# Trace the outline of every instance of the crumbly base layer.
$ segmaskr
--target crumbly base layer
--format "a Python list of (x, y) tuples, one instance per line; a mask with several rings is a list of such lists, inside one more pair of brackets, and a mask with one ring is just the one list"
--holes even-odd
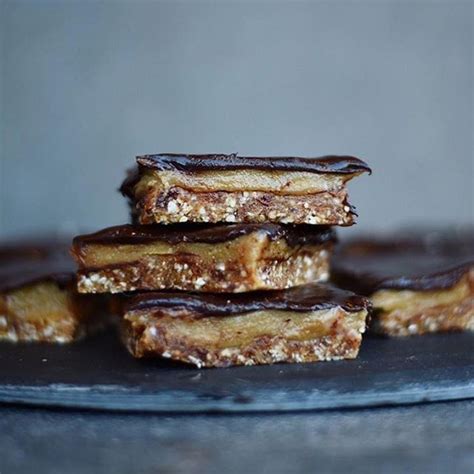
[(72, 288), (61, 288), (53, 282), (40, 282), (21, 288), (0, 295), (0, 340), (7, 340), (13, 342), (33, 342), (68, 343), (83, 337), (87, 334), (103, 327), (106, 323), (104, 304), (94, 297), (77, 295)]
[(199, 368), (204, 367), (226, 367), (236, 365), (250, 365), (271, 364), (280, 362), (295, 363), (349, 359), (355, 358), (359, 350), (363, 333), (365, 329), (366, 310), (350, 314), (340, 308), (301, 313), (284, 311), (263, 311), (224, 317), (197, 317), (190, 314), (183, 314), (177, 317), (147, 309), (132, 311), (125, 314), (122, 325), (122, 339), (133, 357), (161, 357), (192, 364)]
[(224, 192), (226, 191), (198, 192), (191, 191), (178, 187), (173, 187), (164, 191), (152, 188), (138, 201), (134, 214), (140, 224), (192, 222), (204, 222), (213, 223), (224, 222), (261, 223), (265, 222), (280, 223), (333, 225), (353, 225), (354, 215), (351, 208), (347, 203), (347, 193), (345, 188), (334, 191), (300, 195), (280, 194), (256, 191)]
[(419, 335), (427, 333), (454, 331), (474, 330), (474, 271), (470, 271), (457, 285), (450, 289), (433, 291), (381, 290), (375, 293), (371, 298), (374, 304), (375, 314), (372, 321), (371, 330), (377, 333), (392, 336), (400, 336)]
[(329, 275), (329, 260), (332, 248), (330, 243), (314, 246), (289, 247), (284, 241), (270, 242), (268, 238), (257, 235), (243, 237), (229, 243), (209, 245), (209, 252), (200, 251), (193, 253), (189, 250), (170, 254), (145, 253), (135, 261), (128, 261), (95, 269), (86, 269), (78, 271), (78, 292), (83, 293), (117, 293), (140, 290), (175, 289), (186, 291), (225, 292), (242, 292), (263, 289), (282, 289), (314, 282), (326, 282)]

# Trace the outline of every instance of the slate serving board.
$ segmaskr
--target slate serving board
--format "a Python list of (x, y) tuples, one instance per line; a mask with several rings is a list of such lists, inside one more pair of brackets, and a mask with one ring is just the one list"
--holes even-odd
[(432, 335), (402, 339), (365, 338), (359, 358), (353, 361), (200, 370), (168, 361), (136, 360), (129, 356), (112, 334), (102, 334), (69, 346), (36, 345), (0, 343), (0, 403), (9, 403), (58, 407), (86, 408), (105, 410), (176, 412), (220, 412), (297, 410), (396, 405), (434, 401), (474, 398), (474, 333)]

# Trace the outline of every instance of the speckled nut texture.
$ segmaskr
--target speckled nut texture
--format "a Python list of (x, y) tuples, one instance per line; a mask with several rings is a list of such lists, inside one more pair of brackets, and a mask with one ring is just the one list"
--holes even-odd
[(137, 205), (136, 214), (140, 223), (145, 224), (159, 223), (194, 222), (230, 222), (258, 223), (269, 222), (276, 223), (317, 224), (349, 226), (354, 223), (354, 214), (351, 207), (347, 202), (347, 194), (346, 190), (294, 196), (255, 191), (231, 192), (220, 191), (195, 193), (178, 187), (174, 187), (165, 191), (151, 190)]

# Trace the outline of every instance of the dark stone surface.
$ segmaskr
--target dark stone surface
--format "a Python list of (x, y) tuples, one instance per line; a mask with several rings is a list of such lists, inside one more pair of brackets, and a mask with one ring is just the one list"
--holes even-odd
[[(303, 473), (430, 473), (474, 473), (474, 400), (393, 407), (256, 414), (174, 414), (105, 412), (0, 406), (0, 474), (129, 473)], [(108, 409), (122, 403), (124, 408), (153, 410), (158, 401), (190, 410), (270, 408), (266, 395), (279, 407), (285, 399), (290, 408), (308, 408), (323, 399), (327, 403), (367, 402), (363, 394), (371, 393), (380, 396), (379, 403), (386, 403), (384, 391), (389, 388), (395, 396), (392, 403), (407, 403), (410, 396), (425, 397), (469, 394), (473, 382), (472, 333), (397, 340), (366, 339), (360, 360), (349, 362), (198, 371), (181, 365), (162, 362), (141, 362), (133, 359), (110, 337), (101, 337), (70, 346), (58, 347), (35, 345), (0, 345), (0, 388), (11, 385), (18, 395), (36, 396), (39, 403), (91, 403), (90, 386), (100, 391), (99, 399)], [(24, 392), (25, 384), (39, 387), (37, 392)], [(182, 397), (173, 402), (173, 392)]]
[(127, 414), (48, 410), (7, 407), (0, 408), (0, 473), (35, 474), (95, 473), (99, 474), (182, 473), (305, 473), (426, 473), (474, 473), (474, 400), (390, 408), (256, 415), (187, 415)]
[(450, 400), (474, 397), (474, 333), (431, 335), (399, 339), (365, 338), (359, 358), (354, 361), (198, 370), (188, 366), (155, 360), (134, 360), (111, 334), (99, 336), (68, 346), (0, 344), (0, 401), (13, 403), (138, 411), (249, 411), (298, 410), (402, 404), (425, 401)]

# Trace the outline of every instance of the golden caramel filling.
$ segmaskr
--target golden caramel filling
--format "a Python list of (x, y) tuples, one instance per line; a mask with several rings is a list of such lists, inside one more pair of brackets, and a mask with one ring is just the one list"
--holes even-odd
[(26, 321), (40, 325), (41, 324), (46, 326), (57, 321), (67, 318), (73, 317), (73, 308), (71, 298), (69, 291), (60, 289), (55, 283), (50, 282), (46, 282), (25, 287), (1, 296), (0, 308), (4, 316), (12, 320)]
[(146, 170), (135, 187), (135, 194), (138, 199), (148, 193), (150, 188), (157, 190), (164, 191), (173, 187), (177, 187), (191, 191), (198, 192), (226, 191), (231, 192), (254, 191), (268, 192), (280, 194), (309, 194), (341, 189), (346, 181), (361, 173), (343, 175), (339, 174), (320, 174), (305, 172), (254, 170), (238, 170), (190, 172), (168, 171)]
[(444, 290), (423, 291), (401, 290), (380, 290), (374, 293), (371, 297), (374, 307), (386, 311), (403, 310), (412, 313), (434, 306), (450, 305), (461, 301), (469, 296), (474, 294), (474, 272), (471, 272), (473, 276), (466, 275), (452, 288)]
[[(287, 244), (286, 240), (282, 239), (271, 241), (265, 233), (255, 232), (229, 241), (214, 244), (204, 243), (194, 243), (184, 242), (173, 244), (161, 241), (145, 244), (108, 245), (94, 244), (87, 244), (82, 248), (79, 257), (82, 268), (98, 268), (110, 265), (134, 262), (149, 256), (186, 254), (199, 256), (205, 264), (214, 264), (219, 261), (223, 263), (238, 260), (253, 266), (260, 258), (269, 259), (286, 259), (295, 249)], [(307, 246), (308, 250), (315, 249), (317, 246)]]
[(244, 347), (250, 344), (256, 339), (264, 337), (280, 337), (290, 341), (308, 341), (326, 336), (333, 332), (335, 324), (340, 318), (344, 318), (344, 332), (362, 333), (365, 328), (365, 321), (367, 314), (365, 310), (354, 313), (348, 313), (340, 308), (307, 312), (298, 312), (271, 310), (264, 310), (240, 315), (221, 317), (210, 316), (199, 318), (195, 318), (191, 316), (177, 317), (165, 315), (157, 317), (149, 317), (146, 313), (140, 316), (140, 312), (129, 314), (124, 317), (133, 323), (142, 323), (148, 327), (147, 331), (156, 334), (162, 333), (171, 349), (174, 343), (192, 347), (201, 346), (209, 350), (217, 350)]

